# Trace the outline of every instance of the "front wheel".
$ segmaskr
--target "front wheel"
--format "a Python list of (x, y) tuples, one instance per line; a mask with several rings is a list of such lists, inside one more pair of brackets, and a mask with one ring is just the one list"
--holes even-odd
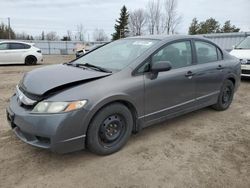
[(228, 80), (226, 80), (223, 84), (219, 95), (217, 103), (212, 106), (215, 110), (222, 111), (228, 109), (232, 102), (234, 94), (234, 85), (232, 81)]
[(119, 103), (115, 103), (105, 107), (98, 112), (93, 119), (90, 124), (87, 133), (87, 145), (88, 149), (94, 153), (101, 155), (106, 155), (111, 154), (121, 149), (125, 145), (129, 138), (132, 132), (133, 124), (133, 118), (131, 113), (129, 109), (125, 106)]

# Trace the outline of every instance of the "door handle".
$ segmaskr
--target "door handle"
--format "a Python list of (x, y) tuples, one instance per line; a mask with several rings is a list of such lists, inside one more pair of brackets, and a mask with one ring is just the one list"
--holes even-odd
[(185, 75), (185, 77), (192, 78), (192, 76), (194, 76), (196, 74), (191, 71), (188, 71)]
[(221, 70), (225, 68), (221, 65), (218, 65), (217, 70)]

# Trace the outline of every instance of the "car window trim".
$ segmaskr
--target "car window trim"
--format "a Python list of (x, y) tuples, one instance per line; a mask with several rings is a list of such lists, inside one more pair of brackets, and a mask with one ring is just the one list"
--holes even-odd
[[(150, 62), (151, 65), (152, 58), (154, 55), (167, 46), (173, 44), (173, 43), (186, 42), (190, 42), (191, 50), (191, 55), (192, 63), (189, 65), (184, 67), (187, 67), (191, 66), (195, 64), (194, 57), (194, 51), (192, 43), (192, 38), (188, 38), (186, 39), (179, 39), (168, 42), (164, 44), (160, 47), (157, 49), (146, 58), (145, 59), (142, 63), (141, 63), (133, 70), (132, 74), (133, 76), (137, 76), (145, 74), (147, 72), (143, 72), (139, 73), (138, 70), (146, 63), (147, 63), (148, 59)], [(183, 67), (179, 67), (182, 68), (183, 68)], [(178, 67), (177, 69), (179, 69)]]

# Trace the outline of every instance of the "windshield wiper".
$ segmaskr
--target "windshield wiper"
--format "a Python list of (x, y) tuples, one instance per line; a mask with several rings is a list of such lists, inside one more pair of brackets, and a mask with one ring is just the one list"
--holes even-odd
[(90, 68), (96, 70), (97, 70), (104, 72), (111, 73), (113, 72), (105, 68), (101, 67), (91, 64), (87, 63), (82, 64), (80, 63), (76, 63), (78, 64), (73, 64), (77, 67), (81, 67), (81, 66)]

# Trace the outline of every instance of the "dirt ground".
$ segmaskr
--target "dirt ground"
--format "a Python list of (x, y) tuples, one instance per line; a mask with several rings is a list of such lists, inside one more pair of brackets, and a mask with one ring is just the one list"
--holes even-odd
[[(5, 115), (5, 109), (7, 105), (9, 97), (13, 94), (15, 86), (25, 72), (44, 65), (30, 66), (0, 66), (0, 188), (15, 187), (94, 187), (110, 188), (114, 187), (121, 188), (126, 187), (130, 188), (145, 187), (161, 188), (170, 187), (211, 187), (250, 188), (250, 80), (243, 80), (239, 90), (235, 95), (235, 99), (230, 109), (223, 112), (217, 112), (209, 108), (203, 109), (149, 128), (145, 129), (140, 133), (131, 137), (127, 145), (119, 152), (109, 156), (102, 157), (94, 155), (87, 151), (82, 151), (64, 155), (55, 154), (45, 150), (35, 148), (24, 143), (15, 137), (7, 123)], [(72, 58), (72, 56), (45, 56), (45, 65), (65, 62)]]

